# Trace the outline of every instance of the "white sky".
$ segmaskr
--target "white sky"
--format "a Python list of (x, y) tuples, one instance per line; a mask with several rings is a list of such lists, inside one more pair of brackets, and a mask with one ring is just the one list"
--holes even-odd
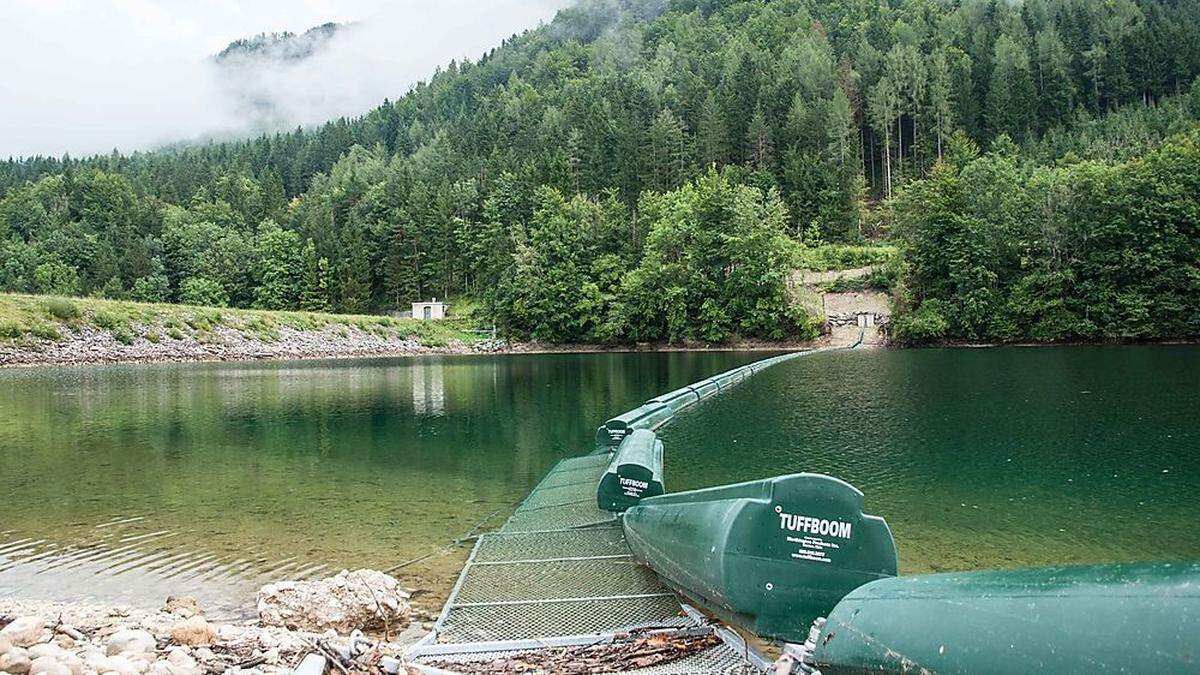
[(326, 22), (363, 21), (357, 30), (341, 33), (318, 56), (299, 67), (255, 73), (251, 81), (239, 83), (277, 102), (288, 124), (316, 124), (335, 116), (361, 114), (388, 97), (394, 99), (452, 58), (475, 58), (505, 38), (550, 18), (565, 0), (0, 0), (0, 157), (71, 153), (76, 156), (119, 149), (126, 152), (182, 140), (243, 135), (256, 131), (233, 104), (229, 83), (221, 81), (208, 58), (230, 42), (264, 32), (301, 31)]

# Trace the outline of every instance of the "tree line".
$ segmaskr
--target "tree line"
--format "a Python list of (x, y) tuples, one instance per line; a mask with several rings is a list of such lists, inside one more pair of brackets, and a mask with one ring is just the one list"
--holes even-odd
[(811, 322), (782, 297), (793, 247), (910, 233), (898, 206), (894, 233), (886, 205), (943, 174), (949, 152), (968, 141), (986, 149), (1003, 140), (1018, 164), (1055, 162), (1066, 154), (1113, 162), (1146, 152), (1193, 119), (1183, 101), (1200, 68), (1200, 4), (1191, 0), (954, 0), (674, 0), (596, 0), (565, 10), (547, 25), (512, 38), (479, 60), (453, 63), (404, 95), (356, 119), (245, 140), (85, 158), (30, 158), (0, 163), (0, 237), (4, 238), (0, 288), (246, 306), (362, 312), (401, 307), (420, 296), (468, 294), (483, 299), (504, 329), (547, 339), (715, 339), (734, 334), (763, 336), (811, 331)]

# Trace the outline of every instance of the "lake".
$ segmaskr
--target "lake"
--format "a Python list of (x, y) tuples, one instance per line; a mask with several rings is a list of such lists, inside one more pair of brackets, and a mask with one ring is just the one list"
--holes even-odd
[[(557, 459), (588, 451), (597, 423), (654, 395), (766, 355), (747, 352), (470, 356), (283, 363), (0, 370), (0, 596), (115, 602), (154, 607), (169, 593), (196, 595), (214, 616), (246, 614), (256, 588), (270, 579), (323, 576), (345, 567), (389, 568), (419, 558), (394, 572), (405, 584), (426, 591), (425, 604), (435, 609), (453, 582), (467, 549), (447, 545), (477, 527), (496, 526)], [(865, 491), (867, 511), (888, 518), (898, 543), (902, 573), (1048, 563), (1200, 557), (1200, 465), (1200, 349), (1191, 345), (937, 350), (882, 350), (818, 354), (788, 362), (684, 413), (663, 429), (668, 490), (687, 489), (799, 471), (830, 473)]]

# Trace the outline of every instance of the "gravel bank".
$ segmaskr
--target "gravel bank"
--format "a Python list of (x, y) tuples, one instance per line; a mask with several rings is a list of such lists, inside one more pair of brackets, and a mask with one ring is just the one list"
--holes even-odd
[[(444, 346), (433, 347), (424, 345), (414, 338), (383, 336), (351, 326), (331, 326), (305, 331), (283, 326), (269, 339), (227, 327), (217, 326), (200, 338), (191, 335), (175, 338), (164, 335), (153, 340), (138, 336), (127, 344), (118, 340), (108, 331), (82, 325), (78, 330), (67, 333), (58, 341), (40, 340), (21, 343), (0, 341), (0, 366), (84, 365), (89, 364), (242, 361), (389, 356), (412, 356), (426, 354), (461, 354), (508, 352), (509, 344), (502, 340), (485, 340), (471, 344), (453, 341)], [(141, 334), (161, 335), (152, 327), (138, 327)]]

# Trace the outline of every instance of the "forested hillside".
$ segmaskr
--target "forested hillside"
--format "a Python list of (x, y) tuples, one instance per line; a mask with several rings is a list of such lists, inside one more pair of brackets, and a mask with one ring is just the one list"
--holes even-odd
[[(1184, 191), (1171, 171), (1200, 171), (1191, 136), (1200, 102), (1200, 3), (1195, 0), (747, 0), (586, 2), (476, 60), (453, 64), (401, 97), (358, 118), (239, 142), (82, 159), (29, 158), (0, 164), (0, 288), (244, 306), (364, 312), (402, 306), (419, 296), (479, 296), (508, 332), (551, 340), (706, 340), (812, 334), (814, 320), (788, 302), (785, 279), (800, 246), (883, 237), (897, 238), (906, 254), (899, 266), (901, 334), (910, 339), (1159, 337), (1200, 332), (1197, 321), (1163, 332), (1151, 322), (1128, 321), (1122, 311), (1197, 290), (1195, 196), (1178, 195), (1160, 211), (1121, 211), (1111, 194), (1125, 194), (1131, 207), (1155, 192), (1154, 179)], [(1109, 275), (1097, 295), (1065, 308), (1055, 301), (1072, 292), (1098, 239), (1111, 266), (1124, 257), (1147, 261), (1134, 278)], [(1168, 227), (1181, 246), (1164, 253), (1149, 227)], [(1096, 210), (1123, 224), (1094, 233)], [(1044, 224), (1054, 223), (1067, 246), (1049, 242)], [(987, 317), (1012, 304), (1004, 321)], [(1091, 315), (1093, 299), (1110, 308)]]

